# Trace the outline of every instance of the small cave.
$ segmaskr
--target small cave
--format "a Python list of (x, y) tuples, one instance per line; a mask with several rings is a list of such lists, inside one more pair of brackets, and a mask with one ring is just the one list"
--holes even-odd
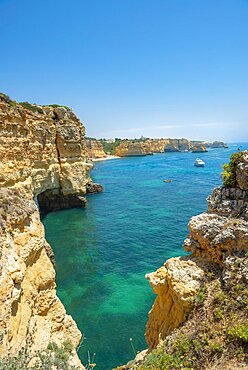
[(49, 212), (64, 209), (75, 207), (85, 207), (87, 202), (85, 197), (77, 194), (72, 194), (64, 195), (61, 191), (61, 189), (49, 189), (37, 195), (35, 199), (40, 211), (41, 215), (43, 215)]

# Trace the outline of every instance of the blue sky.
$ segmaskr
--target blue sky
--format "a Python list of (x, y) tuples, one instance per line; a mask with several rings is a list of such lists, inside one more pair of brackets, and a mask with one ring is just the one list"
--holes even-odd
[(248, 141), (248, 0), (66, 0), (0, 0), (0, 32), (1, 38), (0, 55), (0, 90), (18, 101), (28, 101), (43, 104), (57, 103), (71, 106), (85, 124), (88, 136), (101, 137), (183, 137), (208, 140), (221, 139), (228, 141)]

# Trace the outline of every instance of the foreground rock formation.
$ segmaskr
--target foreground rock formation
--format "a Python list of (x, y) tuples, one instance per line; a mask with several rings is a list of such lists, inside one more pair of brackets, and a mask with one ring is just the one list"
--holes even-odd
[(235, 183), (233, 188), (225, 186), (215, 189), (208, 199), (208, 211), (191, 219), (189, 223), (190, 232), (184, 243), (185, 251), (192, 252), (190, 256), (169, 259), (157, 272), (146, 275), (157, 297), (149, 315), (146, 331), (146, 338), (149, 348), (137, 356), (135, 360), (121, 369), (155, 370), (172, 369), (247, 369), (248, 331), (248, 321), (247, 317), (248, 303), (248, 158), (248, 151), (236, 155), (231, 161), (230, 169), (234, 171)]
[(40, 219), (38, 207), (45, 211), (76, 206), (84, 206), (86, 202), (86, 192), (98, 191), (102, 189), (91, 182), (89, 172), (91, 167), (87, 162), (86, 152), (84, 139), (85, 131), (84, 127), (74, 113), (69, 108), (31, 105), (27, 103), (19, 104), (11, 100), (4, 95), (0, 95), (0, 151), (1, 155), (0, 170), (0, 237), (1, 243), (0, 264), (1, 268), (0, 285), (0, 355), (15, 354), (22, 348), (28, 348), (32, 353), (39, 349), (45, 349), (51, 341), (60, 345), (69, 340), (72, 345), (73, 362), (78, 366), (82, 367), (75, 350), (80, 341), (81, 334), (71, 316), (67, 315), (64, 307), (56, 295), (55, 284), (55, 273), (52, 261), (53, 254), (50, 247), (45, 239), (44, 229)]

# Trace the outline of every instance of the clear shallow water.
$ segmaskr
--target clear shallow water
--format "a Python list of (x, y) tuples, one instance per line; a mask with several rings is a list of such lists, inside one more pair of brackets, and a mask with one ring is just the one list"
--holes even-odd
[[(145, 348), (144, 332), (148, 313), (155, 298), (144, 275), (160, 267), (168, 258), (184, 254), (182, 244), (187, 234), (187, 224), (190, 217), (207, 209), (206, 198), (213, 188), (221, 184), (222, 163), (228, 162), (230, 154), (238, 149), (231, 145), (228, 149), (210, 149), (208, 153), (197, 154), (189, 153), (169, 153), (150, 156), (118, 159), (102, 162), (97, 162), (92, 173), (94, 180), (104, 186), (103, 194), (88, 195), (88, 207), (84, 209), (75, 209), (60, 211), (48, 214), (44, 220), (47, 239), (55, 252), (57, 277), (57, 291), (69, 314), (71, 314), (86, 337), (79, 352), (83, 363), (87, 364), (87, 350), (92, 356), (95, 352), (96, 370), (108, 370), (133, 358), (133, 351), (128, 338), (132, 337), (136, 351)], [(197, 155), (206, 162), (206, 168), (195, 168), (193, 163)], [(162, 179), (172, 179), (173, 183), (164, 183)], [(242, 149), (248, 148), (244, 143)]]

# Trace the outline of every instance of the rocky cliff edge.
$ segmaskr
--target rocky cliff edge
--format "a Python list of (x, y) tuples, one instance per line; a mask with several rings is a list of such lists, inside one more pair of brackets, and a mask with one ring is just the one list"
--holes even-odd
[(34, 354), (38, 350), (45, 350), (50, 343), (56, 343), (59, 347), (64, 343), (71, 342), (70, 357), (70, 363), (83, 368), (77, 356), (76, 350), (81, 338), (81, 334), (71, 316), (67, 315), (64, 307), (56, 295), (55, 274), (52, 251), (45, 239), (44, 228), (41, 222), (38, 207), (43, 211), (86, 205), (86, 192), (100, 191), (101, 187), (92, 183), (89, 174), (91, 166), (87, 161), (84, 138), (85, 132), (84, 127), (74, 113), (66, 107), (50, 106), (39, 106), (26, 103), (17, 103), (4, 95), (0, 94), (0, 228), (0, 239), (1, 243), (0, 260), (0, 356), (6, 356), (10, 354), (15, 355), (23, 348)]

